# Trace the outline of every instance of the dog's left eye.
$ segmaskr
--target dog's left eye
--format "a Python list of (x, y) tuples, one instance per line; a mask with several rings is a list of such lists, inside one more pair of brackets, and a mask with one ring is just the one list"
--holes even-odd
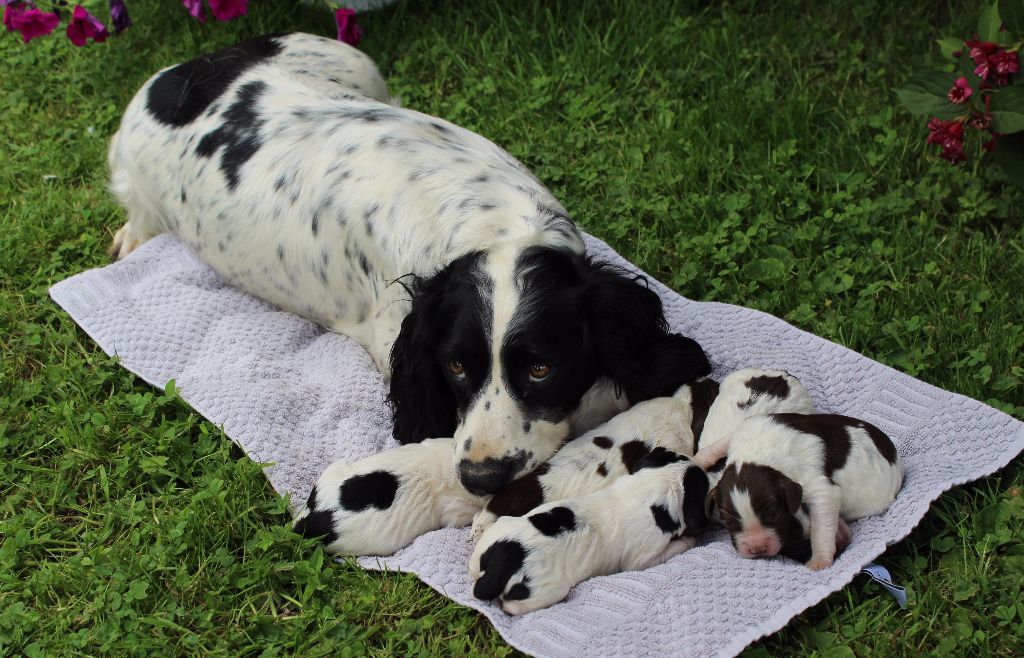
[(548, 377), (551, 371), (551, 367), (549, 363), (543, 362), (545, 363), (536, 363), (530, 366), (529, 371), (529, 377), (532, 382), (540, 381)]

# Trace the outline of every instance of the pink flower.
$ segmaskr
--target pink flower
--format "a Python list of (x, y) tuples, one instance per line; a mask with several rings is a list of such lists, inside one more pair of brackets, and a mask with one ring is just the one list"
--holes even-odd
[(341, 41), (350, 45), (355, 46), (359, 43), (363, 35), (363, 31), (356, 22), (355, 17), (355, 11), (347, 8), (340, 8), (335, 12), (335, 17), (337, 28), (337, 40)]
[(947, 98), (952, 102), (958, 104), (966, 103), (973, 93), (973, 91), (965, 77), (961, 77), (956, 80), (954, 86), (948, 91)]
[(17, 31), (21, 33), (24, 43), (27, 43), (34, 38), (47, 35), (53, 32), (60, 23), (60, 17), (55, 13), (43, 12), (36, 8), (29, 8), (26, 4), (12, 5), (5, 6), (4, 19), (4, 24), (8, 32)]
[(182, 4), (186, 7), (190, 15), (201, 23), (205, 23), (206, 21), (202, 0), (182, 0)]
[(963, 147), (963, 123), (957, 120), (943, 121), (937, 118), (933, 118), (928, 125), (930, 133), (926, 142), (940, 145), (943, 149), (939, 156), (954, 165), (966, 159)]
[(208, 0), (211, 12), (215, 19), (222, 21), (228, 21), (246, 14), (247, 10), (248, 0)]
[(114, 34), (117, 35), (132, 26), (132, 22), (128, 13), (124, 0), (109, 0), (109, 5), (112, 23), (114, 27)]
[(988, 59), (989, 65), (995, 69), (996, 76), (998, 84), (1005, 85), (1009, 84), (1008, 76), (1020, 72), (1020, 67), (1017, 52), (1009, 52), (1004, 50), (993, 55)]
[(105, 41), (108, 35), (107, 29), (104, 24), (80, 5), (76, 5), (72, 14), (72, 19), (68, 24), (66, 30), (67, 36), (77, 48), (84, 46), (90, 37), (97, 43)]

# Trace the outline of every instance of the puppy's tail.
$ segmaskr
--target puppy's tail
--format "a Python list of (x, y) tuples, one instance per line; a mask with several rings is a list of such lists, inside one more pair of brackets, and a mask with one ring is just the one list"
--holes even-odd
[(502, 540), (496, 542), (485, 550), (480, 559), (480, 570), (483, 575), (475, 582), (473, 593), (476, 598), (483, 600), (492, 600), (502, 594), (510, 578), (522, 568), (527, 552), (519, 542), (508, 540)]

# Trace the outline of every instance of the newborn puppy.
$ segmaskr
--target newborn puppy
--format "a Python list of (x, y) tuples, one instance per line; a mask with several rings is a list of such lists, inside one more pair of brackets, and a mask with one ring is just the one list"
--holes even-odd
[(707, 414), (702, 435), (695, 449), (694, 461), (707, 470), (720, 473), (728, 445), (727, 436), (748, 417), (761, 414), (789, 412), (796, 413), (815, 413), (815, 407), (809, 393), (798, 379), (786, 371), (754, 368), (747, 368), (732, 373), (721, 382), (719, 393)]
[(544, 608), (564, 599), (574, 585), (590, 577), (623, 571), (643, 569), (658, 564), (692, 547), (708, 523), (703, 503), (709, 487), (706, 473), (687, 459), (659, 447), (637, 463), (637, 471), (594, 493), (542, 505), (525, 517), (501, 517), (483, 534), (470, 559), (470, 574), (475, 582), (473, 592), (478, 599), (490, 600), (498, 597), (505, 612), (516, 615)]
[(390, 555), (423, 533), (443, 527), (462, 527), (467, 525), (486, 499), (467, 492), (460, 482), (453, 463), (453, 438), (427, 440), (386, 451), (355, 462), (337, 461), (330, 465), (316, 482), (302, 511), (296, 517), (293, 530), (307, 537), (322, 537), (326, 552), (349, 555)]
[(638, 462), (654, 448), (663, 447), (681, 455), (692, 456), (695, 449), (694, 434), (700, 433), (719, 384), (708, 378), (681, 386), (672, 396), (644, 401), (617, 415), (599, 427), (568, 442), (547, 462), (528, 475), (517, 480), (493, 497), (473, 520), (473, 538), (475, 542), (499, 516), (522, 516), (546, 501), (557, 500), (594, 492), (608, 486), (618, 478), (635, 472)]
[(811, 556), (806, 565), (814, 571), (831, 566), (837, 551), (850, 541), (850, 530), (844, 521), (881, 513), (891, 504), (902, 485), (904, 470), (891, 439), (870, 423), (841, 415), (784, 413), (750, 417), (733, 432), (723, 473), (708, 496), (706, 512), (709, 516), (715, 512), (731, 535), (732, 542), (742, 557), (766, 557), (798, 550), (809, 528)]

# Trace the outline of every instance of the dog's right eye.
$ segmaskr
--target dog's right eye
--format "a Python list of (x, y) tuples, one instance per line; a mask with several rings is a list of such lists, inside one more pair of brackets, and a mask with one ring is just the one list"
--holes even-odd
[(458, 379), (465, 379), (465, 370), (464, 366), (461, 361), (456, 360), (452, 360), (448, 362), (448, 367), (451, 373)]

